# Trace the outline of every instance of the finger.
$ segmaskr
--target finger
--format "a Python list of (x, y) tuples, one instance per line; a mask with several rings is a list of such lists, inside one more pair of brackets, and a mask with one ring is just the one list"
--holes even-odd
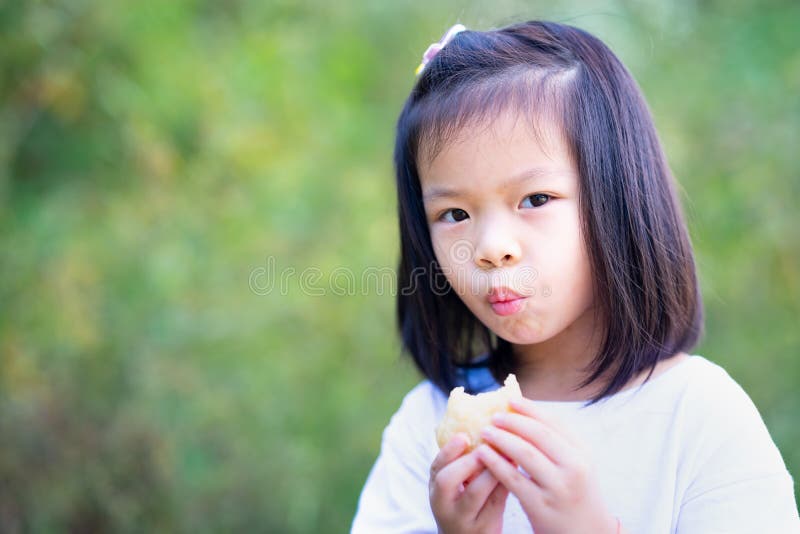
[(495, 516), (495, 514), (502, 514), (502, 511), (505, 506), (509, 492), (507, 488), (498, 481), (498, 482), (494, 489), (487, 498), (483, 506), (477, 515), (476, 522), (480, 522), (484, 517), (491, 518)]
[(565, 438), (568, 442), (574, 446), (579, 446), (580, 442), (565, 426), (548, 414), (544, 414), (535, 403), (536, 402), (523, 397), (521, 398), (513, 398), (509, 400), (509, 404), (512, 410), (529, 417), (536, 419), (552, 429)]
[(466, 488), (459, 499), (460, 507), (465, 515), (475, 518), (484, 505), (488, 497), (498, 484), (497, 480), (487, 468), (481, 466), (482, 471), (478, 474)]
[(463, 483), (475, 474), (484, 468), (475, 453), (472, 452), (459, 457), (439, 470), (434, 479), (431, 479), (431, 484), (430, 488), (431, 496), (438, 503), (455, 500), (462, 490)]
[(433, 461), (430, 468), (430, 479), (434, 478), (440, 469), (451, 462), (462, 454), (469, 444), (469, 437), (463, 433), (458, 433), (449, 440), (439, 452)]
[(552, 488), (559, 478), (559, 469), (557, 465), (534, 445), (526, 441), (520, 437), (505, 430), (491, 426), (484, 429), (481, 434), (485, 441), (496, 449), (495, 454), (504, 455), (523, 468), (530, 478), (538, 485), (543, 488)]
[(481, 472), (480, 471), (472, 473), (465, 481), (464, 479), (463, 483), (464, 487), (467, 487), (473, 480), (479, 476)]
[(533, 492), (540, 492), (541, 490), (535, 482), (524, 475), (515, 467), (510, 463), (504, 459), (488, 445), (482, 444), (475, 451), (482, 462), (500, 483), (519, 498), (527, 495)]
[(557, 465), (563, 465), (569, 462), (571, 456), (575, 454), (574, 447), (567, 439), (549, 426), (534, 418), (516, 413), (506, 413), (504, 414), (496, 414), (492, 419), (493, 425), (518, 436), (524, 440), (532, 444)]

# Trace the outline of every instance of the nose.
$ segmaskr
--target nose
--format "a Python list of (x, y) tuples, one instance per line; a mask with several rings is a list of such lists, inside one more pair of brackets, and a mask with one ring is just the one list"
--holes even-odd
[(478, 266), (484, 269), (489, 269), (513, 265), (518, 262), (521, 256), (520, 244), (511, 228), (498, 222), (488, 223), (483, 226), (479, 238), (476, 242), (475, 255), (475, 261)]

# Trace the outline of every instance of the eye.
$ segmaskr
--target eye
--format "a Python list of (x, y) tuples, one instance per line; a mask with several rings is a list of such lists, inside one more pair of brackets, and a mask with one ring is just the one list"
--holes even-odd
[(552, 198), (549, 194), (538, 193), (527, 196), (522, 202), (522, 207), (539, 207), (545, 204)]
[[(468, 218), (468, 214), (463, 209), (454, 208), (456, 209), (450, 209), (442, 213), (440, 217), (441, 220), (445, 220), (447, 222), (459, 222)], [(447, 219), (448, 214), (452, 214), (452, 220)]]

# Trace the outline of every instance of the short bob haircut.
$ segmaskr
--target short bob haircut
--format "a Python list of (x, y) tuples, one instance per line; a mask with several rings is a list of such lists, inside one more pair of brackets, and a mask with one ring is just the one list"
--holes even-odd
[(608, 47), (586, 31), (558, 23), (531, 21), (489, 31), (464, 31), (456, 35), (421, 72), (398, 118), (394, 159), (397, 184), (401, 254), (398, 273), (397, 318), (403, 349), (410, 354), (419, 370), (446, 394), (461, 382), (462, 369), (480, 365), (488, 367), (498, 382), (516, 368), (511, 343), (495, 335), (470, 312), (450, 285), (438, 291), (444, 274), (435, 258), (422, 200), (417, 158), (434, 158), (444, 144), (467, 125), (486, 124), (506, 110), (527, 118), (536, 132), (536, 119), (556, 120), (579, 171), (581, 226), (594, 279), (595, 303), (605, 328), (600, 350), (589, 366), (590, 376), (578, 388), (585, 387), (604, 375), (614, 373), (610, 382), (588, 405), (617, 392), (635, 375), (649, 367), (648, 381), (658, 361), (694, 347), (703, 333), (703, 313), (692, 248), (672, 178), (646, 103), (635, 80)]

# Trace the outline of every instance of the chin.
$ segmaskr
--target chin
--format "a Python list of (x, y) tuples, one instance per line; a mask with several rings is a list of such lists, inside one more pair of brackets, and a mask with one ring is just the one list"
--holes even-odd
[(514, 345), (519, 345), (523, 346), (530, 345), (535, 345), (547, 341), (552, 336), (543, 335), (535, 336), (531, 335), (523, 336), (505, 336), (501, 335), (500, 337), (504, 339), (510, 343)]
[(515, 324), (509, 325), (494, 321), (493, 324), (487, 325), (493, 332), (501, 338), (513, 344), (520, 345), (532, 345), (546, 341), (553, 336), (550, 333), (544, 330), (540, 324)]

